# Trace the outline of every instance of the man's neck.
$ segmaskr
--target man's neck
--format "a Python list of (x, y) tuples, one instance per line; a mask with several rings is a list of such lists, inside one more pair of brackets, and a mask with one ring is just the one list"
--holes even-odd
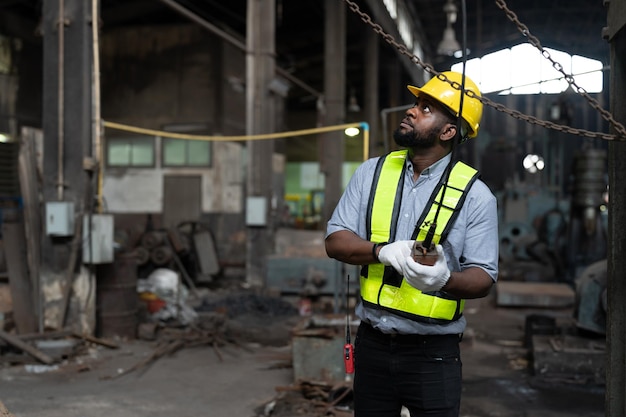
[(414, 168), (414, 176), (416, 179), (427, 168), (447, 155), (451, 150), (437, 145), (427, 149), (417, 148), (409, 149), (409, 156)]

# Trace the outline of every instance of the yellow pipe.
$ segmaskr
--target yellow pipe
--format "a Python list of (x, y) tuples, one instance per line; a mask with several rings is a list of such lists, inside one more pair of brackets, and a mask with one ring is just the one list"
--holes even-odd
[(342, 130), (351, 127), (360, 127), (363, 131), (363, 160), (369, 159), (369, 125), (365, 122), (359, 122), (337, 125), (275, 133), (252, 135), (228, 136), (215, 136), (197, 135), (177, 133), (142, 128), (108, 121), (103, 122), (105, 127), (113, 129), (148, 135), (173, 138), (179, 139), (213, 141), (237, 141), (260, 140), (273, 139), (314, 134)]

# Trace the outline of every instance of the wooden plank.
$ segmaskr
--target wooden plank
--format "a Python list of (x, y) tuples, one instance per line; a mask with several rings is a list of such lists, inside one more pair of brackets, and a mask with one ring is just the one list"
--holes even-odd
[(33, 298), (35, 317), (38, 324), (38, 331), (43, 332), (43, 311), (41, 291), (39, 266), (41, 261), (40, 250), (41, 211), (39, 175), (41, 171), (37, 161), (37, 141), (42, 142), (42, 132), (32, 128), (22, 128), (19, 155), (19, 180), (24, 210), (24, 226), (26, 235), (30, 238), (26, 241), (27, 249), (27, 258)]
[(215, 275), (219, 273), (220, 267), (213, 235), (209, 230), (202, 230), (201, 231), (195, 232), (192, 237), (198, 258), (201, 272), (196, 279), (200, 282), (210, 282)]
[(45, 364), (51, 364), (55, 361), (51, 357), (30, 345), (27, 344), (17, 337), (10, 334), (4, 331), (0, 330), (0, 338), (4, 340), (8, 343), (21, 350), (29, 354), (41, 362)]
[(89, 335), (77, 333), (78, 332), (74, 332), (73, 331), (72, 336), (76, 338), (82, 339), (91, 343), (97, 344), (100, 345), (113, 349), (118, 349), (119, 345), (113, 342), (108, 341), (104, 339), (94, 337)]
[(18, 222), (4, 222), (2, 225), (2, 232), (4, 243), (4, 250), (7, 263), (7, 270), (9, 274), (9, 283), (11, 291), (13, 310), (13, 315), (18, 333), (31, 333), (37, 331), (37, 322), (33, 303), (32, 288), (28, 273), (26, 253), (26, 247), (23, 224)]
[[(46, 340), (62, 338), (73, 336), (74, 332), (70, 330), (61, 330), (57, 331), (50, 331), (42, 333), (37, 332), (35, 333), (29, 333), (19, 334), (19, 339), (24, 342), (27, 342), (41, 340)], [(4, 340), (0, 339), (0, 346), (6, 346), (7, 344)]]
[(65, 327), (67, 318), (69, 314), (69, 308), (75, 277), (75, 265), (78, 258), (78, 254), (79, 248), (82, 248), (82, 229), (83, 221), (82, 206), (81, 211), (77, 216), (74, 227), (74, 236), (71, 245), (69, 258), (65, 277), (62, 283), (61, 317), (59, 322), (61, 328)]

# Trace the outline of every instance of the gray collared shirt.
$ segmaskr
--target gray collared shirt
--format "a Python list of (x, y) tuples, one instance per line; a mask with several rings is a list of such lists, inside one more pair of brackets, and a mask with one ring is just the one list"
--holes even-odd
[[(498, 264), (498, 220), (496, 199), (490, 190), (481, 180), (477, 180), (472, 186), (456, 220), (443, 246), (450, 271), (461, 271), (470, 267), (479, 267), (486, 271), (495, 282), (497, 278)], [(341, 230), (351, 231), (364, 239), (368, 239), (366, 232), (367, 207), (376, 164), (379, 157), (366, 160), (355, 172), (351, 178), (327, 225), (326, 236)], [(395, 240), (406, 240), (410, 239), (419, 218), (450, 160), (449, 154), (423, 171), (417, 180), (413, 180), (413, 166), (408, 158)], [(454, 322), (444, 325), (428, 324), (406, 319), (384, 310), (369, 308), (359, 302), (356, 308), (356, 314), (359, 318), (386, 333), (419, 334), (447, 334), (462, 333), (466, 326), (465, 316)]]

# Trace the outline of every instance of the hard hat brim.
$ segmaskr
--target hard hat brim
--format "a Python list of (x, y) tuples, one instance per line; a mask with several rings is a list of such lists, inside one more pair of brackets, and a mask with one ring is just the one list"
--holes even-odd
[(421, 92), (421, 89), (415, 86), (411, 85), (407, 85), (408, 90), (415, 96), (418, 97), (420, 92)]
[(421, 93), (422, 94), (429, 97), (435, 101), (440, 104), (440, 106), (446, 109), (452, 116), (457, 117), (457, 112), (456, 112), (452, 109), (443, 103), (436, 97), (423, 91), (421, 88), (411, 85), (407, 85), (408, 90), (416, 97), (419, 97)]

